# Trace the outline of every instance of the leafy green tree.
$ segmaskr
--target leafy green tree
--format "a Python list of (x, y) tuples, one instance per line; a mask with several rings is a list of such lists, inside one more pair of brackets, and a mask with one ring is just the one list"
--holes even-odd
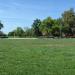
[(32, 28), (26, 28), (24, 34), (25, 37), (33, 37), (33, 32)]
[[(68, 31), (71, 31), (69, 33), (67, 32), (67, 34), (70, 34), (72, 31), (73, 35), (75, 34), (74, 32), (75, 31), (74, 29), (75, 29), (75, 12), (74, 12), (74, 9), (71, 8), (70, 10), (66, 11), (62, 14), (62, 20), (63, 20), (64, 24), (65, 27), (68, 26), (68, 29), (69, 29)], [(67, 30), (67, 29), (66, 29)]]
[(56, 37), (59, 37), (60, 35), (60, 26), (56, 25), (55, 24), (52, 28), (52, 35)]
[(18, 28), (8, 33), (8, 36), (13, 36), (16, 37), (14, 36), (20, 37), (24, 37), (24, 30), (20, 27), (16, 27)]
[(14, 36), (13, 32), (10, 32), (9, 31), (8, 36)]
[(36, 21), (35, 19), (32, 25), (32, 30), (34, 31), (32, 31), (34, 36), (41, 36), (41, 32), (39, 28), (41, 24), (41, 20), (40, 19), (36, 19)]
[(51, 29), (54, 23), (53, 19), (51, 17), (47, 17), (47, 18), (43, 20), (40, 26), (40, 29), (42, 33), (42, 35), (46, 36), (50, 36), (51, 34)]
[(60, 37), (64, 36), (61, 34), (63, 34), (62, 29), (64, 25), (63, 20), (62, 22), (62, 18), (57, 18), (59, 19), (55, 19), (55, 25), (54, 23), (55, 27), (58, 27), (59, 29)]
[(10, 32), (9, 31), (8, 36), (12, 36), (15, 37), (16, 35), (16, 31), (14, 30)]
[(21, 37), (23, 37), (24, 33), (24, 31), (21, 27), (17, 27), (17, 29), (15, 31), (15, 35)]
[(71, 28), (67, 25), (62, 27), (62, 31), (65, 35), (65, 37), (73, 36), (73, 34)]

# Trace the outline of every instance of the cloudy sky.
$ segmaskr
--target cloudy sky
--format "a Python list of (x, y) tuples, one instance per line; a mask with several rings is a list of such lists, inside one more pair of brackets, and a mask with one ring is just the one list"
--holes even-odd
[(14, 29), (19, 26), (20, 27), (30, 27), (34, 19), (38, 18), (42, 20), (43, 19), (47, 17), (47, 16), (51, 16), (52, 18), (56, 18), (60, 17), (62, 12), (67, 9), (71, 8), (75, 8), (75, 0), (0, 0), (0, 19), (4, 25), (4, 28), (2, 29), (5, 33), (9, 33), (8, 32), (13, 30)]

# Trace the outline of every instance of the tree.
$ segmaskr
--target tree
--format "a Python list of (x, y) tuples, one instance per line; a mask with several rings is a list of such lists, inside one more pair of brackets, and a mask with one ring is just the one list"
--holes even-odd
[(32, 28), (25, 28), (24, 36), (27, 37), (32, 37), (33, 36), (33, 32)]
[[(62, 15), (62, 19), (64, 23), (65, 28), (67, 26), (69, 30), (67, 31), (71, 31), (69, 33), (67, 32), (68, 35), (72, 32), (73, 35), (75, 35), (74, 31), (75, 33), (75, 13), (73, 8), (69, 9), (71, 10), (65, 11)], [(67, 29), (66, 28), (66, 30), (67, 30)]]
[(69, 37), (74, 35), (73, 34), (71, 28), (67, 25), (62, 27), (62, 31), (65, 35), (65, 37)]
[(33, 35), (36, 36), (41, 36), (41, 32), (39, 28), (41, 24), (41, 20), (40, 19), (36, 19), (36, 21), (35, 19), (32, 25)]
[(15, 34), (15, 30), (14, 30), (10, 32), (9, 31), (8, 36), (17, 36)]
[(3, 27), (3, 25), (0, 20), (0, 31)]
[(55, 24), (54, 24), (56, 29), (57, 26), (59, 29), (60, 37), (64, 36), (61, 34), (63, 34), (62, 29), (64, 24), (62, 20), (62, 18), (57, 18), (59, 19), (55, 19)]
[(46, 36), (50, 36), (51, 34), (51, 29), (54, 23), (53, 19), (51, 17), (47, 17), (47, 18), (43, 20), (40, 26), (40, 29), (42, 33), (42, 35)]
[(8, 33), (9, 36), (13, 36), (16, 37), (14, 36), (23, 37), (24, 35), (24, 31), (21, 27), (17, 27), (16, 29)]
[(16, 36), (22, 37), (24, 35), (24, 31), (21, 27), (17, 27), (17, 29), (15, 31)]
[(3, 24), (1, 22), (0, 20), (0, 38), (6, 38), (8, 36), (2, 32), (1, 29), (3, 28)]
[(60, 26), (56, 25), (55, 24), (52, 28), (52, 35), (56, 37), (59, 37), (60, 35)]

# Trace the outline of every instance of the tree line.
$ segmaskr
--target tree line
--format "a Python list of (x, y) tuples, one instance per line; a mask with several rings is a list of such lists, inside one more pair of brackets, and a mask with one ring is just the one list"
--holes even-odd
[[(72, 8), (68, 10), (63, 12), (60, 18), (56, 19), (54, 19), (50, 17), (45, 18), (44, 20), (36, 19), (34, 21), (31, 27), (32, 28), (24, 28), (18, 27), (14, 30), (8, 33), (9, 38), (10, 36), (15, 37), (75, 37), (75, 12), (73, 8)], [(3, 25), (0, 21), (0, 29), (3, 28)]]

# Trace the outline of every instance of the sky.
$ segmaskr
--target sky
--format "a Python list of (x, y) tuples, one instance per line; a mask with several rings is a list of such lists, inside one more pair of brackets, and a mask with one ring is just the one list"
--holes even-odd
[(23, 27), (21, 28), (27, 27), (31, 27), (32, 24), (35, 19), (38, 18), (42, 20), (47, 17), (50, 16), (53, 18), (56, 18), (54, 19), (61, 17), (61, 14), (66, 10), (71, 9), (69, 8), (74, 8), (75, 10), (75, 0), (0, 0), (0, 19), (3, 24), (4, 24), (4, 28), (1, 30), (5, 33), (7, 33), (15, 29), (17, 28), (15, 27)]

